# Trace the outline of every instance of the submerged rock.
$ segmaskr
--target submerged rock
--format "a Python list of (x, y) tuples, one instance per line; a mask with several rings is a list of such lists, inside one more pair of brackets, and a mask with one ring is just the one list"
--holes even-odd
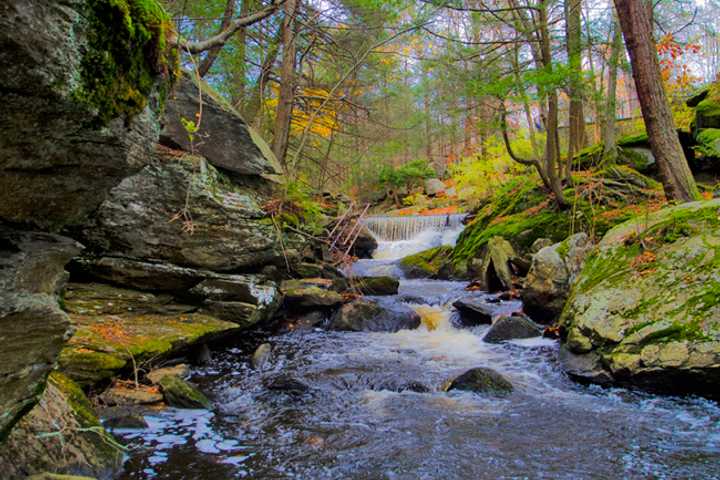
[(301, 395), (309, 391), (311, 389), (306, 384), (296, 379), (289, 375), (281, 374), (264, 380), (263, 384), (268, 390), (286, 393), (292, 395)]
[(374, 295), (378, 296), (383, 295), (395, 295), (398, 293), (399, 285), (399, 280), (386, 276), (365, 276), (363, 277), (353, 277), (350, 279), (351, 285), (365, 295)]
[(509, 394), (513, 391), (513, 386), (507, 379), (497, 372), (489, 368), (479, 367), (467, 371), (450, 382), (447, 391), (458, 390), (498, 396), (505, 396)]
[(508, 340), (530, 338), (536, 337), (542, 335), (542, 329), (533, 322), (528, 317), (515, 315), (513, 316), (500, 318), (492, 325), (483, 338), (483, 341), (490, 343), (500, 343)]
[(720, 275), (718, 268), (720, 257), (720, 221), (718, 215), (720, 200), (688, 203), (654, 212), (619, 225), (608, 232), (602, 240), (597, 251), (589, 256), (574, 286), (560, 320), (567, 333), (563, 344), (571, 355), (562, 363), (576, 377), (596, 382), (600, 371), (606, 372), (601, 377), (619, 383), (678, 393), (691, 392), (717, 397), (720, 378)]
[(39, 400), (47, 376), (54, 366), (70, 328), (69, 320), (58, 304), (58, 295), (68, 277), (63, 267), (72, 257), (81, 251), (80, 245), (66, 237), (36, 232), (21, 232), (0, 226), (0, 337), (2, 341), (0, 352), (0, 442), (5, 437), (13, 424)]
[(179, 408), (200, 409), (200, 408), (209, 409), (213, 406), (210, 400), (198, 389), (179, 377), (172, 375), (166, 375), (158, 382), (163, 396), (168, 405)]
[(540, 249), (532, 258), (532, 262), (521, 295), (525, 311), (535, 320), (544, 323), (551, 323), (558, 318), (565, 304), (571, 286), (582, 267), (583, 262), (592, 245), (585, 233), (579, 233), (569, 237), (562, 242)]
[(271, 360), (272, 354), (272, 346), (268, 343), (263, 343), (256, 349), (252, 356), (251, 361), (252, 367), (256, 370), (262, 370), (267, 364)]
[(120, 467), (124, 454), (111, 437), (103, 428), (93, 409), (92, 405), (78, 385), (60, 373), (54, 371), (50, 376), (40, 403), (18, 423), (0, 449), (0, 470), (4, 479), (25, 479), (29, 475), (50, 471), (61, 473), (84, 474), (108, 479)]
[(415, 310), (403, 304), (397, 304), (390, 306), (382, 305), (369, 300), (359, 299), (344, 305), (332, 316), (329, 326), (330, 330), (352, 331), (396, 332), (405, 329), (414, 329), (420, 326), (421, 318)]

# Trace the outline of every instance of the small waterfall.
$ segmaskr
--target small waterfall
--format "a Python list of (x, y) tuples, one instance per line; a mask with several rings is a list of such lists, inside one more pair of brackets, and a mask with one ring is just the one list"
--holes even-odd
[(421, 233), (427, 231), (433, 231), (440, 232), (446, 230), (455, 230), (462, 227), (462, 220), (466, 214), (451, 214), (449, 215), (405, 216), (371, 216), (363, 219), (363, 223), (378, 241), (399, 241), (410, 240), (416, 237)]

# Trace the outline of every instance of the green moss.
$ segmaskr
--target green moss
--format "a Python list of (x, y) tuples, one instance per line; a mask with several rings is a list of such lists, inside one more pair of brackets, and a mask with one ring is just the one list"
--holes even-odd
[(699, 132), (696, 137), (698, 144), (695, 149), (706, 157), (720, 157), (720, 129), (716, 128), (706, 128)]
[(416, 254), (405, 257), (400, 261), (400, 267), (409, 275), (414, 276), (433, 277), (437, 276), (443, 266), (447, 261), (452, 251), (452, 247), (446, 246), (441, 246), (423, 251)]
[(81, 62), (81, 75), (82, 85), (75, 92), (76, 99), (97, 109), (100, 122), (104, 124), (117, 117), (132, 117), (143, 110), (161, 78), (166, 80), (160, 89), (160, 103), (164, 100), (177, 73), (178, 67), (178, 57), (176, 49), (167, 43), (168, 34), (173, 28), (171, 19), (157, 0), (89, 0), (86, 15), (88, 26), (87, 42), (88, 48)]
[(50, 374), (48, 381), (57, 387), (63, 395), (75, 414), (82, 427), (87, 428), (100, 426), (101, 424), (95, 412), (91, 403), (79, 385), (62, 373), (55, 371)]
[(627, 135), (622, 137), (617, 141), (617, 145), (621, 147), (642, 146), (649, 146), (649, 139), (647, 133), (643, 132), (637, 134)]

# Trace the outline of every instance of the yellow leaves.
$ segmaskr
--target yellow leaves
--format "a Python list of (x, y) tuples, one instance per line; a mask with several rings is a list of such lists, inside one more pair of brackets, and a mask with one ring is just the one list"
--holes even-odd
[[(332, 135), (333, 130), (339, 129), (338, 116), (342, 108), (342, 102), (336, 98), (329, 97), (329, 91), (321, 88), (311, 88), (307, 87), (298, 89), (296, 96), (296, 100), (291, 119), (291, 134), (300, 136), (309, 125), (309, 133), (326, 139)], [(273, 87), (274, 95), (265, 101), (265, 108), (272, 113), (276, 111), (279, 99), (279, 93), (277, 87)]]

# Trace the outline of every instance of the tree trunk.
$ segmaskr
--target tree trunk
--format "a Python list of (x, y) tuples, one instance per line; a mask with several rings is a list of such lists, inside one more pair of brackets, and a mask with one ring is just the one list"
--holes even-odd
[(280, 83), (276, 113), (275, 128), (272, 146), (273, 152), (282, 165), (287, 169), (286, 157), (289, 139), (291, 119), (294, 99), (296, 50), (295, 39), (295, 18), (298, 0), (286, 0), (284, 8), (284, 14), (282, 38), (283, 54), (280, 76)]
[(622, 40), (622, 34), (616, 17), (612, 28), (614, 28), (613, 39), (611, 46), (611, 53), (609, 61), (608, 86), (606, 102), (604, 107), (602, 129), (603, 155), (602, 160), (603, 164), (614, 164), (617, 158), (616, 133), (616, 127), (617, 79), (620, 57), (620, 53), (623, 47)]
[(674, 124), (671, 111), (662, 83), (656, 48), (652, 33), (652, 26), (648, 8), (643, 0), (614, 0), (620, 23), (631, 62), (634, 80), (651, 148), (658, 164), (666, 194), (669, 198), (684, 201), (691, 201), (699, 198), (699, 193), (683, 152)]
[(570, 73), (568, 93), (570, 98), (569, 113), (569, 127), (568, 160), (565, 174), (569, 176), (572, 159), (575, 153), (584, 148), (586, 143), (585, 132), (585, 122), (583, 105), (581, 26), (581, 0), (565, 0), (566, 34), (566, 41)]
[[(201, 63), (198, 69), (200, 77), (204, 77), (209, 71), (223, 47), (223, 45), (219, 45), (213, 47), (208, 50), (206, 56)], [(225, 9), (218, 34), (219, 34), (228, 29), (231, 23), (235, 8), (235, 0), (227, 0)], [(244, 31), (244, 28), (240, 30)], [(244, 14), (248, 12), (243, 12)]]

